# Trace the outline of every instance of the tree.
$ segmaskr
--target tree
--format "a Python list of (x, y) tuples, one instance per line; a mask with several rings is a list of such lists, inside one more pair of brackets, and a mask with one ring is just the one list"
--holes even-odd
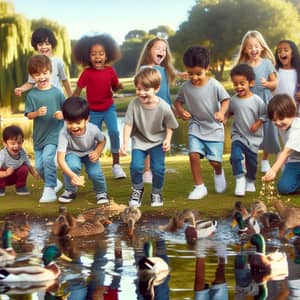
[(152, 35), (166, 39), (167, 39), (175, 34), (174, 30), (172, 30), (169, 26), (163, 25), (161, 25), (156, 28), (149, 30), (148, 34), (151, 35)]
[[(180, 25), (179, 30), (169, 40), (172, 50), (176, 52), (175, 57), (179, 57), (188, 46), (200, 44), (209, 48), (211, 53), (211, 69), (213, 73), (218, 79), (222, 79), (224, 69), (227, 62), (232, 60), (237, 53), (243, 36), (249, 30), (257, 30), (262, 33), (271, 48), (275, 46), (280, 39), (287, 38), (294, 40), (297, 44), (300, 40), (298, 28), (300, 28), (299, 15), (292, 4), (283, 0), (275, 0), (271, 1), (265, 0), (218, 0), (201, 0), (191, 10), (188, 20)], [(179, 63), (176, 67), (180, 67)]]
[(125, 41), (128, 41), (134, 39), (142, 39), (147, 35), (146, 31), (142, 30), (132, 30), (128, 32), (125, 37)]

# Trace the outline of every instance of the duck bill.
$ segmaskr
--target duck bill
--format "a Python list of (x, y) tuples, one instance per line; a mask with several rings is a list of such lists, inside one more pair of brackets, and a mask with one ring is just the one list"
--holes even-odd
[(14, 234), (12, 234), (12, 239), (15, 241), (19, 241), (22, 239), (20, 237)]
[(234, 228), (236, 227), (238, 223), (237, 222), (236, 220), (233, 220), (231, 224), (231, 227)]
[(286, 240), (289, 240), (295, 236), (295, 234), (291, 231), (284, 236)]
[(72, 259), (63, 253), (62, 253), (60, 257), (62, 259), (68, 262), (72, 262)]

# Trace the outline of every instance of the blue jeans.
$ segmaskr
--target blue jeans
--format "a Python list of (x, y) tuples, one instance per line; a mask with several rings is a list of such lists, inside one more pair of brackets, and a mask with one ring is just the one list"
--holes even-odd
[(143, 189), (143, 183), (144, 161), (146, 156), (150, 153), (150, 168), (152, 172), (153, 176), (152, 183), (152, 193), (161, 193), (164, 181), (165, 167), (165, 153), (162, 148), (162, 144), (154, 147), (147, 150), (133, 149), (132, 152), (132, 157), (130, 167), (130, 172), (131, 176), (132, 186), (137, 189)]
[(252, 152), (248, 147), (239, 141), (233, 141), (231, 147), (231, 154), (230, 161), (232, 166), (233, 174), (234, 176), (238, 176), (243, 174), (243, 169), (242, 165), (243, 155), (241, 154), (244, 154), (245, 158), (245, 163), (247, 171), (245, 176), (250, 180), (255, 180), (256, 178), (257, 166), (257, 153)]
[(277, 183), (277, 186), (279, 194), (291, 194), (296, 192), (300, 187), (300, 162), (287, 162), (284, 169)]
[(40, 176), (44, 181), (44, 182), (45, 187), (55, 187), (57, 183), (57, 174), (56, 159), (56, 155), (57, 145), (51, 144), (47, 144), (49, 145), (45, 145), (43, 149), (35, 150), (37, 149), (34, 150), (35, 162), (35, 166)]
[[(80, 157), (73, 153), (67, 153), (65, 159), (67, 164), (72, 171), (79, 176), (84, 163), (87, 174), (90, 180), (92, 181), (94, 190), (97, 193), (106, 192), (107, 190), (106, 185), (106, 181), (102, 170), (99, 161), (95, 162), (91, 162), (88, 156)], [(69, 177), (65, 173), (64, 175), (65, 189), (72, 192), (77, 192), (77, 186), (72, 185)]]
[(90, 111), (90, 122), (97, 126), (101, 131), (103, 122), (105, 122), (108, 131), (109, 139), (110, 137), (111, 151), (113, 153), (119, 153), (120, 145), (120, 141), (118, 127), (116, 110), (115, 109), (115, 105), (112, 105), (110, 108), (105, 111)]

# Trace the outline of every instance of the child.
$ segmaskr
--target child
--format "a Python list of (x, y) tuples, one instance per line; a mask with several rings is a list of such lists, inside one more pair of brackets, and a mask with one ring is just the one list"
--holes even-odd
[[(162, 38), (156, 37), (147, 42), (144, 47), (141, 53), (137, 66), (136, 73), (138, 73), (141, 67), (152, 67), (159, 71), (161, 76), (161, 83), (157, 95), (164, 100), (171, 106), (174, 111), (170, 94), (169, 83), (174, 82), (176, 76), (176, 72), (172, 64), (172, 58), (171, 54), (167, 40)], [(143, 175), (143, 179), (144, 183), (152, 183), (152, 174), (150, 168), (150, 160), (148, 155), (145, 161), (145, 170)]]
[(25, 103), (25, 115), (28, 119), (33, 120), (33, 137), (35, 161), (35, 166), (40, 176), (44, 181), (44, 187), (42, 196), (39, 201), (42, 203), (57, 201), (56, 193), (62, 186), (61, 182), (57, 179), (57, 172), (55, 160), (59, 132), (63, 125), (63, 117), (61, 111), (61, 107), (65, 99), (61, 91), (50, 84), (52, 67), (49, 57), (42, 55), (34, 55), (29, 59), (28, 68), (29, 73), (35, 81), (35, 87), (28, 92)]
[(123, 139), (123, 144), (120, 150), (121, 154), (126, 155), (128, 146), (129, 137), (131, 136), (132, 140), (132, 155), (130, 169), (132, 185), (132, 191), (128, 205), (140, 207), (144, 191), (143, 182), (144, 159), (150, 153), (150, 167), (153, 174), (151, 200), (151, 206), (163, 206), (163, 201), (161, 193), (163, 188), (165, 168), (165, 152), (169, 151), (170, 147), (173, 130), (179, 126), (169, 105), (156, 94), (159, 89), (161, 77), (158, 71), (149, 67), (141, 69), (134, 79), (134, 83), (136, 88), (136, 93), (138, 97), (130, 102), (124, 120)]
[(274, 91), (274, 95), (283, 93), (288, 94), (291, 98), (296, 100), (297, 112), (298, 116), (300, 113), (299, 109), (300, 93), (300, 58), (298, 49), (294, 42), (289, 40), (281, 40), (278, 44), (275, 54), (276, 63), (276, 67), (278, 74), (278, 85)]
[(63, 171), (66, 190), (59, 198), (59, 202), (68, 203), (76, 198), (77, 187), (84, 185), (83, 178), (79, 175), (84, 163), (85, 169), (89, 177), (92, 181), (96, 196), (97, 204), (103, 204), (109, 202), (107, 195), (106, 181), (100, 165), (99, 160), (106, 142), (105, 137), (101, 132), (98, 127), (93, 124), (89, 123), (89, 112), (87, 100), (74, 96), (67, 99), (63, 105), (62, 110), (63, 116), (65, 121), (65, 125), (59, 135), (57, 155), (58, 164)]
[[(189, 120), (189, 155), (191, 168), (195, 185), (194, 190), (189, 194), (188, 199), (191, 200), (201, 199), (207, 195), (207, 189), (203, 181), (199, 159), (206, 156), (214, 170), (215, 191), (222, 194), (226, 189), (226, 182), (222, 165), (222, 158), (224, 143), (224, 128), (223, 123), (224, 119), (224, 115), (227, 111), (230, 97), (222, 85), (216, 80), (207, 76), (209, 65), (209, 53), (206, 48), (199, 46), (193, 46), (186, 50), (183, 57), (183, 61), (190, 79), (190, 80), (184, 83), (177, 95), (175, 103), (176, 110), (183, 120)], [(187, 110), (183, 109), (185, 104)]]
[[(243, 38), (237, 60), (237, 64), (242, 63), (246, 63), (253, 67), (256, 77), (255, 83), (251, 90), (254, 93), (260, 96), (267, 105), (272, 96), (272, 92), (276, 87), (277, 83), (276, 76), (276, 70), (274, 66), (275, 60), (271, 50), (270, 50), (263, 37), (258, 31), (248, 31)], [(263, 125), (264, 138), (260, 147), (263, 151), (261, 163), (261, 172), (266, 172), (270, 167), (268, 159), (269, 153), (277, 153), (280, 151), (280, 147), (278, 137), (278, 132), (270, 120), (267, 120)]]
[(120, 164), (119, 159), (119, 151), (120, 145), (116, 111), (113, 99), (113, 95), (112, 91), (116, 91), (123, 87), (119, 82), (116, 72), (110, 64), (117, 60), (119, 56), (119, 49), (117, 44), (109, 35), (103, 34), (97, 36), (81, 38), (77, 43), (74, 50), (74, 55), (79, 64), (87, 68), (83, 71), (77, 83), (77, 87), (73, 96), (79, 96), (83, 88), (86, 88), (87, 96), (90, 112), (90, 122), (102, 129), (102, 123), (105, 122), (110, 139), (113, 162), (112, 171), (115, 179), (119, 179), (127, 177)]
[[(230, 74), (236, 93), (231, 99), (228, 113), (234, 115), (234, 121), (232, 125), (231, 136), (232, 143), (231, 146), (231, 154), (230, 161), (232, 166), (233, 174), (236, 179), (235, 196), (245, 196), (245, 191), (252, 192), (256, 191), (254, 182), (256, 178), (257, 164), (257, 156), (258, 150), (263, 138), (263, 130), (261, 126), (266, 119), (266, 106), (262, 99), (257, 95), (252, 93), (250, 89), (254, 85), (255, 75), (253, 68), (246, 64), (239, 64), (232, 69)], [(244, 174), (242, 162), (245, 157), (246, 174)]]
[[(71, 87), (64, 70), (64, 63), (60, 58), (53, 56), (53, 51), (57, 45), (57, 41), (54, 34), (50, 29), (46, 28), (38, 28), (33, 32), (31, 40), (31, 44), (34, 49), (40, 54), (46, 55), (50, 58), (52, 66), (51, 84), (62, 91), (60, 81), (61, 81), (65, 89), (67, 95), (69, 98), (72, 94)], [(21, 86), (15, 89), (15, 93), (17, 96), (21, 96), (23, 92), (30, 90), (35, 84), (35, 80), (29, 75), (28, 81)]]
[(269, 118), (281, 131), (281, 135), (284, 142), (284, 148), (280, 153), (276, 161), (269, 171), (268, 170), (261, 180), (266, 181), (270, 181), (275, 179), (277, 173), (285, 163), (284, 169), (277, 183), (278, 192), (281, 194), (289, 194), (296, 193), (300, 186), (300, 144), (299, 140), (300, 132), (300, 118), (296, 118), (296, 106), (294, 100), (286, 94), (279, 94), (274, 96), (268, 105), (267, 112)]
[(38, 174), (35, 169), (31, 164), (27, 154), (22, 146), (24, 141), (24, 134), (21, 128), (13, 125), (4, 128), (2, 135), (4, 148), (0, 152), (0, 196), (5, 196), (5, 187), (9, 185), (16, 185), (16, 195), (29, 195), (30, 193), (26, 186), (27, 177), (29, 172), (37, 179), (39, 178)]

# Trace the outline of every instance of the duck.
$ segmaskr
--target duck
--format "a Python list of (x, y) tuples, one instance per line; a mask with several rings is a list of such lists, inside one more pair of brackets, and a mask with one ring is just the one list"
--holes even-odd
[(153, 256), (153, 249), (152, 242), (147, 240), (144, 244), (144, 252), (145, 256), (139, 260), (138, 265), (138, 276), (140, 280), (145, 281), (149, 280), (149, 278), (154, 278), (154, 285), (159, 285), (168, 275), (170, 271), (170, 270), (169, 266), (165, 260), (160, 257), (157, 257)]
[(194, 243), (197, 239), (206, 238), (210, 237), (212, 235), (216, 232), (217, 228), (217, 221), (215, 220), (196, 220), (194, 213), (190, 210), (185, 210), (184, 213), (184, 219), (190, 222), (189, 223), (189, 224), (185, 230), (185, 236), (188, 243)]
[(141, 212), (139, 208), (137, 207), (128, 207), (121, 213), (122, 221), (128, 225), (128, 231), (129, 237), (132, 237), (133, 235), (134, 230), (136, 222), (138, 222), (141, 217)]
[(10, 227), (11, 229), (11, 227), (10, 223), (6, 222), (5, 223), (4, 228), (2, 234), (2, 248), (0, 248), (0, 267), (4, 267), (4, 266), (13, 264), (15, 261), (16, 257), (16, 253), (13, 248), (12, 245), (12, 237), (13, 237)]
[(10, 267), (0, 268), (0, 282), (7, 283), (15, 284), (19, 283), (22, 287), (26, 281), (28, 287), (32, 282), (32, 285), (37, 285), (43, 282), (55, 280), (58, 278), (61, 273), (60, 269), (54, 262), (54, 260), (60, 257), (66, 260), (70, 261), (71, 260), (61, 253), (60, 249), (55, 245), (50, 245), (44, 248), (42, 259), (45, 266), (30, 266)]
[(236, 222), (238, 225), (238, 234), (239, 234), (241, 238), (246, 238), (244, 237), (249, 236), (255, 233), (260, 233), (260, 227), (258, 223), (255, 219), (256, 218), (251, 218), (246, 221), (245, 219), (244, 221), (242, 214), (238, 211), (236, 211), (234, 215), (234, 220), (232, 223), (232, 227), (234, 227)]
[(288, 229), (291, 229), (295, 227), (300, 226), (300, 208), (289, 206), (284, 205), (280, 199), (275, 199), (273, 202), (273, 206), (277, 211), (281, 219), (281, 223), (279, 227), (279, 237), (283, 237)]

